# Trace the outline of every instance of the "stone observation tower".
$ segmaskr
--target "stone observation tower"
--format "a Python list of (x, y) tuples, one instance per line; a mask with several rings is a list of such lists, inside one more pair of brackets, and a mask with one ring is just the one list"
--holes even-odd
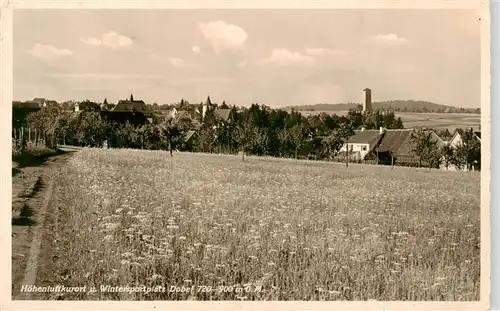
[(366, 88), (363, 90), (364, 94), (364, 99), (363, 108), (363, 112), (371, 112), (372, 110), (372, 104), (371, 89), (367, 88)]

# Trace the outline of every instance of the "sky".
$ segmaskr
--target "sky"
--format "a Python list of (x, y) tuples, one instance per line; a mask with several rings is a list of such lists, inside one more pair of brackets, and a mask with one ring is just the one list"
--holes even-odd
[(14, 100), (27, 100), (38, 97), (61, 101), (86, 99), (101, 102), (106, 98), (111, 103), (132, 95), (149, 103), (167, 104), (185, 99), (192, 103), (199, 103), (209, 95), (213, 102), (249, 107), (254, 102), (274, 108), (295, 105), (326, 103), (362, 102), (364, 88), (371, 88), (373, 101), (396, 100), (424, 100), (441, 104), (469, 108), (480, 107), (480, 25), (478, 12), (471, 10), (390, 10), (386, 9), (346, 10), (134, 10), (16, 10), (14, 17)]

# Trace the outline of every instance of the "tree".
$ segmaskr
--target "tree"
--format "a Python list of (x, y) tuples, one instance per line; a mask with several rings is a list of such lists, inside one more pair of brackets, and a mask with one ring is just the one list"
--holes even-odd
[(36, 129), (38, 133), (40, 133), (45, 142), (48, 147), (55, 147), (56, 141), (56, 131), (58, 120), (62, 112), (61, 108), (57, 105), (49, 105), (36, 112), (28, 114), (27, 121), (29, 128)]
[(79, 104), (79, 109), (83, 111), (90, 111), (97, 112), (101, 110), (101, 106), (98, 103), (92, 102), (88, 100), (85, 100), (80, 103)]
[(472, 130), (463, 131), (461, 135), (462, 139), (456, 148), (455, 153), (454, 161), (454, 165), (458, 168), (465, 168), (467, 171), (473, 168), (480, 169), (481, 159), (481, 148), (479, 139), (477, 138)]
[(291, 146), (294, 151), (294, 156), (296, 160), (298, 158), (298, 154), (305, 142), (307, 135), (305, 128), (303, 124), (297, 123), (293, 127), (289, 128), (285, 128), (281, 133), (281, 139), (287, 142)]
[(249, 147), (250, 151), (254, 154), (261, 155), (265, 155), (267, 152), (267, 148), (269, 139), (267, 134), (265, 130), (261, 128), (252, 128), (252, 130), (249, 143)]
[(168, 117), (166, 117), (161, 126), (162, 131), (161, 132), (161, 136), (167, 140), (171, 158), (173, 155), (173, 149), (177, 147), (181, 142), (183, 133), (176, 120), (172, 118)]
[(441, 148), (442, 162), (442, 163), (447, 170), (449, 166), (454, 164), (455, 162), (456, 164), (455, 155), (455, 151), (452, 147), (447, 144)]
[(248, 117), (241, 123), (240, 123), (236, 130), (236, 140), (237, 144), (241, 150), (242, 154), (242, 161), (244, 161), (244, 156), (246, 152), (248, 152), (249, 148), (251, 144), (253, 132), (253, 128), (251, 123), (251, 119)]
[(437, 140), (433, 136), (433, 132), (421, 129), (412, 132), (410, 138), (412, 145), (412, 151), (416, 156), (418, 160), (418, 167), (421, 167), (423, 163), (427, 163), (431, 167), (439, 167), (440, 155), (439, 149), (437, 145)]
[(404, 127), (403, 122), (401, 118), (402, 117), (399, 117), (395, 119), (392, 124), (390, 128), (395, 129), (403, 129)]
[(322, 139), (322, 148), (323, 146), (322, 154), (327, 158), (331, 158), (331, 157), (336, 155), (338, 151), (342, 147), (343, 143), (343, 138), (342, 140), (338, 134), (337, 136), (335, 132), (332, 132), (331, 134), (327, 136)]
[(102, 142), (105, 138), (106, 125), (105, 121), (101, 118), (100, 113), (96, 112), (85, 112), (81, 114), (81, 118), (78, 125), (77, 124), (76, 135), (77, 141), (82, 145), (87, 145), (95, 147), (100, 146)]

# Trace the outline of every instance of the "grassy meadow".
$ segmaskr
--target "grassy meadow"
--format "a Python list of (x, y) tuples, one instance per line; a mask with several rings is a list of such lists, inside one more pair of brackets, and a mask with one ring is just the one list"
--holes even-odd
[[(463, 129), (472, 127), (476, 129), (479, 127), (481, 118), (480, 114), (462, 113), (423, 113), (401, 112), (395, 112), (395, 117), (401, 117), (405, 128), (418, 128), (425, 127), (438, 129), (442, 130), (447, 129), (452, 132), (457, 128)], [(300, 111), (300, 113), (306, 116), (313, 114), (320, 114), (322, 111)], [(326, 113), (334, 113), (338, 115), (346, 115), (348, 111), (324, 111)]]
[[(69, 286), (166, 286), (195, 286), (196, 290), (184, 293), (116, 293), (102, 292), (66, 293), (58, 299), (83, 299), (162, 300), (166, 299), (221, 300), (478, 300), (480, 272), (480, 173), (462, 173), (356, 165), (345, 168), (343, 164), (253, 157), (246, 157), (244, 162), (237, 156), (177, 153), (171, 159), (165, 151), (85, 149), (76, 154), (58, 174), (52, 201), (58, 211), (55, 236), (53, 284)], [(239, 286), (245, 290), (237, 292), (229, 286)]]

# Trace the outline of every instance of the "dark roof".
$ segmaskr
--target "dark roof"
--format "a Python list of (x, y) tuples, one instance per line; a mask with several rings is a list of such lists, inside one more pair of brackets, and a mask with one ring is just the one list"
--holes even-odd
[[(413, 148), (411, 138), (411, 133), (415, 130), (411, 129), (405, 129), (403, 130), (388, 130), (381, 143), (378, 150), (380, 152), (385, 152), (389, 151), (397, 155), (414, 155)], [(445, 143), (435, 132), (431, 130), (427, 130), (426, 132), (431, 134), (433, 140), (437, 142), (437, 147), (442, 147)]]
[(366, 88), (362, 91), (371, 91), (371, 89), (367, 88)]
[(387, 130), (384, 135), (376, 149), (376, 151), (381, 152), (388, 152), (397, 153), (401, 148), (409, 137), (412, 131), (413, 130)]
[(370, 144), (376, 141), (381, 138), (381, 135), (379, 130), (358, 130), (360, 131), (356, 131), (355, 135), (351, 136), (348, 141), (348, 143), (365, 143)]
[(140, 112), (145, 112), (147, 108), (145, 106), (147, 105), (141, 100), (136, 100), (132, 101), (128, 100), (120, 100), (116, 105), (113, 110), (113, 111), (118, 112), (135, 111), (133, 110)]
[(139, 112), (143, 114), (148, 117), (152, 117), (151, 112), (149, 108), (145, 103), (143, 100), (132, 100), (134, 101), (126, 100), (120, 100), (116, 105), (111, 111), (116, 112)]
[(13, 107), (16, 108), (34, 109), (38, 109), (42, 106), (37, 103), (32, 101), (28, 101), (26, 102), (19, 102), (13, 103)]
[(215, 109), (215, 114), (219, 117), (225, 121), (227, 121), (229, 118), (231, 113), (231, 109), (217, 109), (216, 111)]

